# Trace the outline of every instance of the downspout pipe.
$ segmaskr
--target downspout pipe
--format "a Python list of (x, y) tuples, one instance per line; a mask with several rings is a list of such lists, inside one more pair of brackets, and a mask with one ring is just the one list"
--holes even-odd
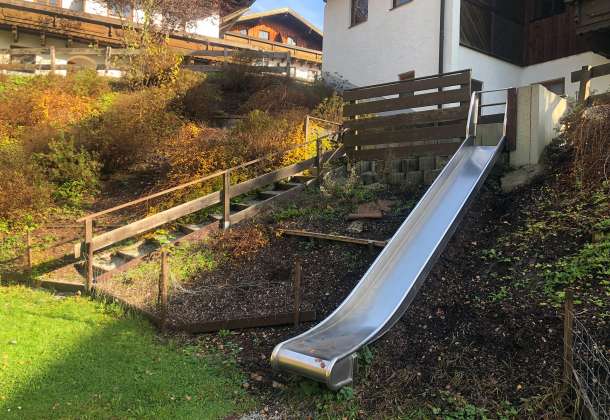
[(439, 45), (439, 74), (444, 73), (444, 62), (445, 40), (445, 26), (446, 4), (446, 0), (440, 0), (440, 22)]

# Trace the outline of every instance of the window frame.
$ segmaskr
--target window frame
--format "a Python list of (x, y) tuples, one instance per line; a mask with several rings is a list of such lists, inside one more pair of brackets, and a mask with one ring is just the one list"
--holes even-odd
[(296, 39), (290, 36), (287, 36), (286, 39), (286, 44), (290, 46), (297, 46), (297, 44)]
[[(412, 2), (414, 0), (392, 0), (392, 6), (390, 10), (393, 10), (406, 5)], [(401, 1), (403, 1), (402, 3), (398, 4), (397, 3)]]
[[(258, 38), (262, 40), (270, 41), (271, 34), (269, 31), (263, 30), (259, 30), (258, 33)], [(266, 34), (266, 38), (265, 38), (260, 35), (265, 34)]]
[[(566, 94), (566, 81), (565, 77), (558, 77), (560, 78), (556, 78), (542, 81), (533, 83), (533, 85), (538, 84), (542, 85), (544, 87), (551, 92), (556, 94), (559, 96), (565, 96)], [(562, 93), (558, 93), (550, 89), (549, 86), (554, 85), (558, 85), (556, 84), (561, 84), (562, 86)]]
[[(351, 0), (350, 3), (350, 24), (349, 28), (351, 28), (365, 23), (368, 21), (369, 13), (369, 0)], [(359, 1), (365, 1), (366, 3), (366, 14), (363, 20), (356, 22), (356, 15), (355, 11)]]

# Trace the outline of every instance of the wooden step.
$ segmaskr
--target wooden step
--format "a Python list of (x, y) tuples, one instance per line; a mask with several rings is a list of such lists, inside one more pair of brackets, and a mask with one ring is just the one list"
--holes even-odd
[(275, 190), (281, 192), (289, 190), (302, 185), (303, 184), (291, 182), (280, 182), (275, 185)]
[(119, 256), (127, 260), (131, 260), (137, 258), (147, 255), (153, 252), (159, 248), (159, 246), (153, 242), (145, 240), (142, 240), (132, 245), (119, 250), (117, 253)]

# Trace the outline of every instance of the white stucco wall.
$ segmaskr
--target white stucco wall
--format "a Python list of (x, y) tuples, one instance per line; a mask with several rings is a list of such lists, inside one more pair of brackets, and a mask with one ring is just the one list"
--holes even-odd
[[(391, 0), (369, 0), (369, 20), (350, 29), (350, 0), (328, 0), (326, 5), (323, 73), (342, 77), (352, 84), (358, 86), (395, 81), (400, 73), (415, 69), (416, 77), (438, 73), (438, 60), (440, 0), (416, 0), (390, 11)], [(566, 94), (575, 98), (579, 85), (570, 83), (571, 73), (586, 65), (600, 65), (610, 61), (602, 56), (589, 52), (527, 67), (520, 67), (460, 45), (460, 10), (461, 0), (446, 0), (444, 52), (444, 71), (472, 69), (474, 79), (483, 81), (485, 90), (525, 86), (562, 77), (566, 79)], [(592, 80), (592, 91), (604, 92), (610, 88), (610, 76)], [(488, 95), (486, 101), (494, 101), (502, 99), (499, 95)], [(497, 110), (487, 109), (492, 113)]]
[(327, 0), (324, 25), (325, 33), (323, 50), (324, 54), (323, 72), (339, 76), (358, 86), (397, 80), (399, 74), (415, 70), (418, 77), (438, 73), (438, 58), (440, 1), (415, 0), (390, 11), (391, 0), (369, 0), (369, 20), (350, 28), (350, 0)]
[(186, 30), (189, 33), (205, 36), (213, 37), (218, 38), (220, 35), (220, 19), (218, 15), (214, 15), (216, 16), (211, 16), (205, 19), (198, 20), (188, 24)]
[(558, 134), (560, 127), (560, 120), (566, 112), (568, 108), (567, 100), (551, 92), (541, 85), (533, 85), (520, 88), (518, 92), (517, 139), (517, 146), (516, 151), (510, 153), (510, 165), (516, 167), (538, 164), (545, 148)]

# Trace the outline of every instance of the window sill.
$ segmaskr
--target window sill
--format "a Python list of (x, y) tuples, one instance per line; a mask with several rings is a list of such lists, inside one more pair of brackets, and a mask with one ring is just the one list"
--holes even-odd
[(392, 11), (407, 5), (411, 3), (413, 1), (411, 0), (408, 1), (404, 3), (393, 7), (388, 10), (391, 11)]

